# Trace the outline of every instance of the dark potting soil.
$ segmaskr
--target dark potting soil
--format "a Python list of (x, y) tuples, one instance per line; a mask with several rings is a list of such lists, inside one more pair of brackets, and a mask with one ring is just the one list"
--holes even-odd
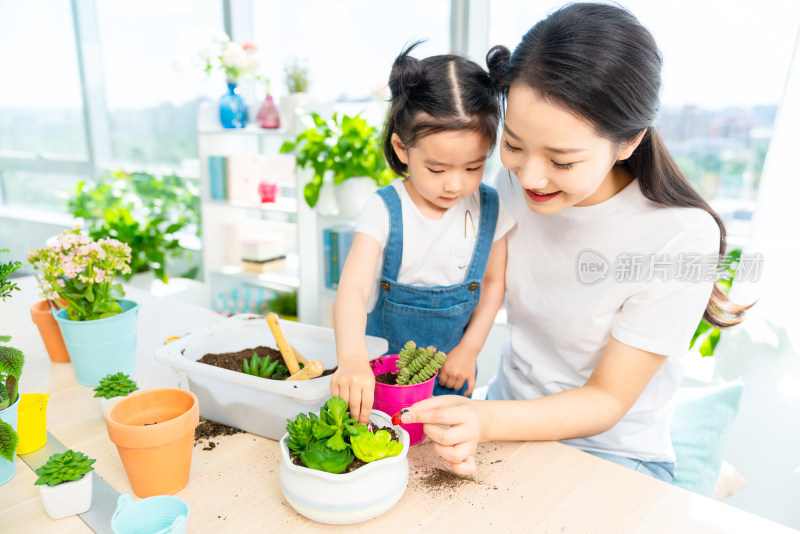
[[(348, 465), (348, 466), (343, 473), (349, 473), (367, 464), (368, 463), (356, 458)], [(394, 429), (390, 427), (375, 428), (375, 431), (380, 430), (385, 430), (389, 432), (392, 440), (397, 440), (399, 439)], [(294, 464), (300, 466), (305, 467), (299, 456), (300, 455), (293, 452), (291, 454), (291, 459)], [(344, 436), (344, 440), (349, 444), (349, 436)]]
[[(282, 364), (283, 360), (279, 351), (270, 347), (259, 346), (254, 348), (250, 348), (235, 352), (214, 354), (207, 354), (200, 358), (198, 362), (238, 372), (243, 372), (243, 363), (245, 359), (250, 360), (255, 352), (260, 360), (266, 357), (273, 361), (277, 360)], [(326, 376), (333, 373), (337, 368), (324, 370), (321, 376)], [(289, 374), (285, 372), (277, 377), (278, 380), (285, 380)], [(270, 381), (277, 378), (269, 378)]]
[(397, 375), (396, 373), (382, 373), (375, 376), (375, 380), (380, 383), (388, 385), (396, 385)]

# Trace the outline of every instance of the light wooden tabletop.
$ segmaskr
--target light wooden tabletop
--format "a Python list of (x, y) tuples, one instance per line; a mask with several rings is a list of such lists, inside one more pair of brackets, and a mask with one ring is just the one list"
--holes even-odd
[[(284, 499), (278, 483), (279, 451), (275, 441), (247, 433), (215, 438), (216, 448), (205, 451), (200, 444), (194, 447), (190, 481), (177, 495), (190, 504), (189, 532), (270, 532), (293, 533), (326, 531), (415, 532), (450, 532), (647, 533), (730, 532), (755, 533), (795, 531), (743, 511), (678, 488), (554, 442), (493, 442), (481, 444), (477, 452), (477, 473), (469, 479), (441, 476), (448, 467), (434, 452), (429, 439), (409, 451), (410, 479), (406, 492), (397, 505), (379, 517), (357, 525), (333, 526), (316, 523), (297, 514)], [(77, 384), (72, 364), (51, 364), (27, 309), (39, 298), (33, 277), (19, 279), (21, 290), (0, 306), (0, 333), (13, 335), (12, 345), (24, 350), (26, 361), (21, 380), (21, 392), (49, 392), (48, 429), (62, 444), (96, 458), (95, 472), (119, 492), (133, 494), (116, 449), (108, 438), (101, 408), (90, 387)], [(170, 369), (153, 362), (153, 352), (165, 339), (223, 319), (209, 310), (155, 297), (130, 287), (127, 296), (140, 303), (138, 330), (137, 380), (143, 388), (171, 385), (175, 378)], [(53, 533), (92, 532), (77, 515), (53, 522), (45, 513), (35, 483), (36, 474), (18, 458), (16, 476), (0, 488), (0, 532), (5, 533)]]

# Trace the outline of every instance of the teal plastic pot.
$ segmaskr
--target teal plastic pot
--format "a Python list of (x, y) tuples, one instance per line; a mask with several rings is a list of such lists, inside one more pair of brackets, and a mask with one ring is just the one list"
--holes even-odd
[[(20, 401), (21, 395), (17, 395), (17, 399), (15, 403), (0, 412), (0, 419), (11, 426), (16, 433), (17, 428), (18, 412), (18, 406)], [(10, 480), (16, 473), (16, 457), (11, 461), (5, 460), (4, 458), (0, 458), (0, 485), (1, 485)]]
[(188, 505), (183, 499), (173, 496), (153, 496), (134, 502), (130, 495), (126, 493), (119, 496), (116, 509), (111, 520), (111, 526), (114, 534), (185, 534), (190, 510)]
[(71, 360), (74, 366), (78, 383), (89, 386), (98, 386), (101, 378), (109, 374), (120, 372), (130, 375), (134, 374), (136, 369), (136, 348), (138, 303), (128, 300), (119, 300), (123, 313), (107, 318), (89, 321), (73, 321), (67, 319), (66, 310), (62, 309), (54, 314), (58, 323)]

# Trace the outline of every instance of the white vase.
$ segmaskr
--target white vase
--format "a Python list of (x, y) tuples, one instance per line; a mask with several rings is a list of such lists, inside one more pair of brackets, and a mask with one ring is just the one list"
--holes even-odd
[(91, 506), (93, 486), (93, 474), (90, 470), (80, 479), (51, 486), (43, 485), (38, 486), (43, 505), (48, 515), (55, 520), (88, 511)]
[(309, 100), (309, 93), (292, 93), (292, 94), (281, 96), (279, 102), (279, 109), (281, 126), (286, 133), (290, 135), (295, 134), (296, 129), (297, 115), (298, 109)]
[(364, 205), (370, 197), (377, 189), (377, 185), (374, 179), (370, 177), (358, 176), (346, 179), (334, 188), (339, 213), (338, 215), (345, 218), (354, 219), (359, 215)]

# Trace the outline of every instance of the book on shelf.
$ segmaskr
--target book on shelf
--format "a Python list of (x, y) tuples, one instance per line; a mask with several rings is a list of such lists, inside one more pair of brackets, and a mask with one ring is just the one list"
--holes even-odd
[(244, 271), (254, 273), (267, 273), (285, 270), (286, 266), (286, 256), (284, 255), (261, 261), (254, 261), (242, 260), (242, 267)]
[(212, 200), (227, 200), (227, 165), (225, 156), (209, 156), (209, 184), (210, 196)]
[(352, 222), (323, 229), (323, 266), (325, 287), (332, 289), (336, 289), (340, 279), (344, 264), (353, 242), (355, 226)]

